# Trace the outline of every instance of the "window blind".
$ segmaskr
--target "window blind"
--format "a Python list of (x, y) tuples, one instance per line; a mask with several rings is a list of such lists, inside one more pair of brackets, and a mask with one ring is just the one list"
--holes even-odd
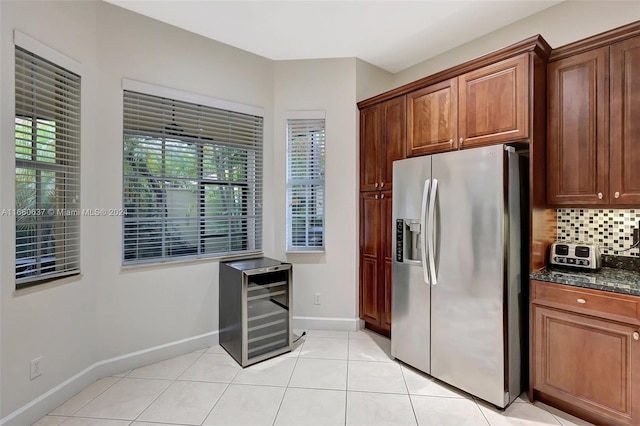
[(311, 251), (324, 250), (325, 242), (325, 135), (325, 119), (288, 119), (287, 124), (287, 207), (287, 251)]
[(124, 183), (123, 264), (160, 262), (176, 258), (228, 255), (259, 252), (262, 248), (262, 163), (263, 121), (262, 117), (124, 90)]
[(16, 210), (11, 212), (16, 216), (16, 287), (24, 286), (61, 276), (79, 273), (80, 159), (80, 77), (73, 73), (26, 50), (16, 46), (15, 51), (15, 114)]

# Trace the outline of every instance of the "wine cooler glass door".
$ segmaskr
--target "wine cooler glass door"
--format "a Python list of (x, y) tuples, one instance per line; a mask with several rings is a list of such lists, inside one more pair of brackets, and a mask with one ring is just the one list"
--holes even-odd
[(290, 345), (290, 284), (289, 270), (281, 270), (279, 271), (245, 276), (246, 288), (246, 334), (245, 338), (246, 346), (245, 354), (249, 363), (265, 356), (279, 350), (288, 349)]

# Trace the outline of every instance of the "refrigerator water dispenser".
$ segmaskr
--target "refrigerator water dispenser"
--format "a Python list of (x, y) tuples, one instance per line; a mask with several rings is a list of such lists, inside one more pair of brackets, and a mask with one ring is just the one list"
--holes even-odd
[(422, 252), (420, 242), (421, 224), (419, 219), (397, 219), (396, 226), (396, 261), (399, 262), (421, 262), (422, 258)]

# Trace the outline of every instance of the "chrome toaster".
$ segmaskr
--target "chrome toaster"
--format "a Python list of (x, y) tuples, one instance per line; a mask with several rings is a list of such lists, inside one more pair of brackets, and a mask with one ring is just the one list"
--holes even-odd
[(597, 244), (592, 243), (572, 242), (557, 241), (551, 245), (549, 257), (549, 263), (552, 265), (558, 265), (593, 270), (599, 269), (601, 265), (601, 256), (599, 248)]

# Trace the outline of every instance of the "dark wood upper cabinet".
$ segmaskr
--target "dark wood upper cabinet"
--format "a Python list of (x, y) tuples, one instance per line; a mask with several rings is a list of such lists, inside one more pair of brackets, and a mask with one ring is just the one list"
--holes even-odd
[(367, 191), (383, 190), (392, 188), (392, 167), (393, 161), (406, 158), (406, 96), (401, 96), (377, 105), (362, 109), (360, 117), (360, 191)]
[(464, 148), (527, 140), (530, 134), (529, 103), (529, 54), (515, 56), (407, 94), (407, 156), (416, 156)]
[(360, 191), (378, 190), (380, 179), (379, 159), (382, 142), (382, 109), (381, 105), (376, 105), (362, 110), (360, 114)]
[(393, 165), (394, 161), (406, 158), (406, 97), (402, 96), (386, 102), (382, 104), (382, 109), (384, 117), (384, 121), (382, 126), (384, 138), (383, 147), (380, 160), (381, 169), (381, 182), (380, 189), (388, 190), (392, 189)]
[(465, 74), (459, 77), (459, 123), (460, 147), (463, 148), (515, 141), (526, 140), (529, 136), (529, 55), (519, 55)]
[(610, 81), (611, 85), (610, 122), (610, 200), (612, 204), (640, 204), (640, 37), (636, 37), (611, 45), (610, 50)]
[(550, 204), (607, 204), (609, 199), (608, 184), (609, 154), (608, 136), (609, 110), (609, 88), (608, 83), (609, 61), (609, 47), (604, 47), (559, 60), (548, 65), (548, 108), (547, 112), (548, 124), (547, 155), (547, 199)]
[(458, 78), (453, 78), (408, 94), (407, 99), (407, 126), (408, 130), (407, 139), (407, 156), (416, 156), (457, 149), (458, 145)]
[(592, 205), (627, 206), (640, 204), (640, 129), (640, 43), (640, 35), (562, 58), (548, 65), (548, 81), (547, 202), (557, 205)]

